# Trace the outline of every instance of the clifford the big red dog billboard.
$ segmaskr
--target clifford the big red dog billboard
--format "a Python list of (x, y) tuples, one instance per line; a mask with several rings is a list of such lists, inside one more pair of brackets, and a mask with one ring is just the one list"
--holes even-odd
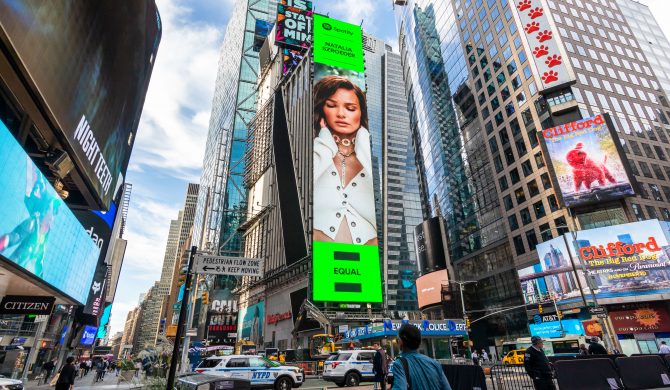
[(611, 200), (635, 195), (635, 183), (612, 123), (607, 114), (599, 114), (595, 116), (545, 129), (539, 135), (542, 145), (545, 159), (553, 175), (553, 185), (560, 202), (567, 208), (592, 203)]

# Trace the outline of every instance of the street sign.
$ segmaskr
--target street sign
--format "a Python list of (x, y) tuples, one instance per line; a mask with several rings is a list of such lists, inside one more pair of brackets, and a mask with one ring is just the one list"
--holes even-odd
[(591, 307), (588, 309), (590, 314), (605, 314), (606, 312), (604, 307)]
[(201, 274), (229, 275), (238, 276), (250, 276), (263, 277), (263, 259), (226, 256), (216, 256), (201, 254), (195, 255), (194, 273)]
[(597, 318), (599, 318), (603, 319), (607, 318), (607, 314), (603, 313), (599, 313), (598, 315), (597, 313)]
[(191, 328), (187, 330), (186, 329), (185, 336), (190, 337), (196, 337), (198, 329), (196, 328)]

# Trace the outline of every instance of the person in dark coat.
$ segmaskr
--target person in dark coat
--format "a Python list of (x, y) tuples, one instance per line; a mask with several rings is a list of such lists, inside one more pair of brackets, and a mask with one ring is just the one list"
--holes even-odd
[(388, 358), (385, 351), (379, 344), (375, 343), (373, 347), (376, 351), (373, 361), (373, 371), (375, 375), (374, 384), (374, 388), (377, 389), (379, 384), (382, 384), (378, 387), (384, 390), (386, 381), (386, 377), (388, 373)]
[(588, 351), (590, 355), (607, 355), (608, 353), (604, 346), (599, 343), (598, 344), (598, 339), (599, 338), (596, 337), (592, 338), (590, 344), (588, 348)]
[(52, 372), (55, 367), (55, 365), (53, 361), (52, 360), (48, 360), (42, 367), (42, 368), (45, 374), (45, 383), (51, 376)]
[(537, 336), (532, 336), (531, 341), (532, 345), (526, 349), (524, 357), (524, 367), (526, 372), (532, 379), (535, 390), (556, 390), (553, 380), (553, 372), (543, 349), (543, 341), (541, 337)]
[(74, 389), (74, 385), (77, 374), (77, 369), (73, 363), (75, 359), (72, 357), (68, 357), (66, 360), (66, 364), (62, 367), (57, 381), (56, 383), (55, 390), (70, 390)]

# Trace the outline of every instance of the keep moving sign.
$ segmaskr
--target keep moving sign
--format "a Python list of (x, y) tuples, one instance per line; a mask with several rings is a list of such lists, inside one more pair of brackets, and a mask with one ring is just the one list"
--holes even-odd
[(200, 274), (230, 275), (235, 276), (254, 276), (259, 277), (263, 276), (263, 259), (223, 256), (214, 256), (198, 254), (195, 257), (194, 272)]
[(313, 165), (314, 169), (313, 212), (313, 246), (312, 281), (313, 301), (382, 303), (381, 280), (373, 182), (370, 137), (368, 127), (362, 35), (361, 27), (314, 14), (314, 83)]

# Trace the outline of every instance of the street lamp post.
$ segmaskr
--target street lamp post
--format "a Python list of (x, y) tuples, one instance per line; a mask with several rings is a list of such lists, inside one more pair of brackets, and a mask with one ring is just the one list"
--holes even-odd
[(472, 356), (472, 352), (470, 344), (469, 335), (469, 323), (467, 313), (465, 309), (464, 297), (463, 293), (464, 285), (478, 282), (474, 281), (465, 281), (449, 280), (450, 283), (455, 283), (459, 285), (460, 294), (463, 316), (464, 321), (466, 328), (466, 332), (464, 338), (465, 343), (466, 341), (466, 358), (470, 359)]

